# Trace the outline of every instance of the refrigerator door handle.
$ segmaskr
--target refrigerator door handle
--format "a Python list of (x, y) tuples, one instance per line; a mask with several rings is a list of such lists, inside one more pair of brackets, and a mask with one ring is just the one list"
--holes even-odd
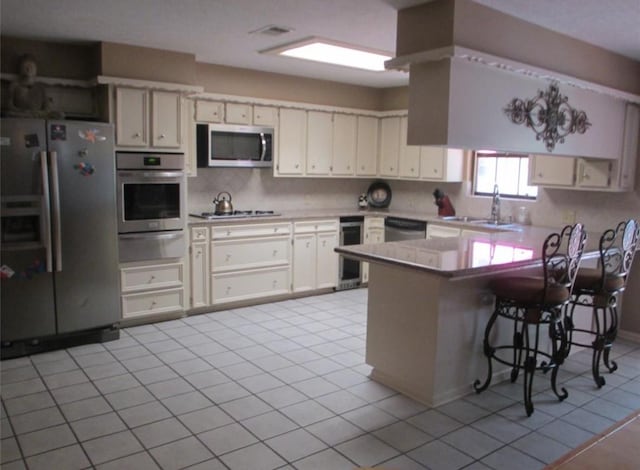
[(56, 272), (62, 272), (62, 258), (61, 235), (61, 222), (60, 201), (59, 180), (57, 160), (57, 151), (50, 151), (51, 165), (51, 175), (53, 207), (52, 209), (53, 219), (53, 229), (54, 235), (53, 239), (55, 248), (55, 260)]
[(43, 225), (41, 228), (43, 244), (44, 244), (46, 252), (46, 272), (52, 272), (53, 266), (51, 224), (51, 201), (49, 189), (49, 177), (47, 152), (41, 150), (40, 155), (40, 159), (42, 183), (42, 199), (41, 206)]

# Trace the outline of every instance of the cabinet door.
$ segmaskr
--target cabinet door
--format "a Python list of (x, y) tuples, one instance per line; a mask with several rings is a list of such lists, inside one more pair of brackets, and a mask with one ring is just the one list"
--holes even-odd
[(421, 159), (420, 168), (421, 178), (425, 179), (442, 180), (444, 175), (444, 159), (446, 150), (438, 147), (423, 146), (421, 147), (420, 158)]
[(600, 188), (608, 188), (610, 184), (611, 162), (606, 160), (578, 159), (577, 166), (577, 185), (581, 187)]
[(221, 102), (198, 100), (195, 106), (195, 120), (199, 122), (221, 123), (224, 119), (224, 104)]
[(312, 233), (308, 234), (294, 235), (293, 260), (293, 291), (296, 292), (314, 289), (316, 284), (316, 235)]
[(332, 157), (333, 145), (332, 141), (333, 137), (333, 129), (332, 114), (326, 112), (308, 111), (307, 118), (306, 173), (310, 175), (329, 175)]
[(149, 142), (148, 129), (148, 111), (149, 107), (147, 90), (141, 89), (117, 87), (116, 90), (116, 144), (120, 146), (133, 146), (137, 147), (148, 146)]
[(208, 258), (207, 254), (208, 250), (208, 242), (200, 242), (191, 244), (190, 266), (191, 282), (190, 281), (191, 295), (191, 308), (203, 307), (209, 305), (209, 282), (210, 272)]
[(398, 176), (398, 164), (400, 145), (400, 117), (387, 117), (380, 120), (380, 160), (379, 173), (383, 176)]
[(354, 170), (356, 158), (357, 116), (342, 114), (334, 114), (333, 119), (333, 146), (332, 175), (350, 176), (354, 174)]
[(225, 122), (229, 123), (240, 124), (251, 124), (252, 120), (252, 106), (248, 104), (242, 104), (228, 103), (226, 106), (226, 111)]
[(179, 93), (159, 91), (152, 91), (152, 145), (155, 147), (176, 148), (180, 147), (182, 142), (181, 123), (181, 97)]
[(398, 165), (399, 169), (398, 173), (400, 177), (407, 178), (418, 178), (420, 175), (420, 146), (411, 146), (407, 144), (407, 129), (408, 117), (402, 117), (400, 121), (400, 140), (399, 161)]
[(255, 125), (258, 125), (276, 127), (277, 125), (278, 117), (277, 108), (273, 107), (263, 106), (254, 106), (253, 115), (253, 121)]
[[(369, 244), (384, 243), (384, 218), (373, 218), (367, 217), (365, 220), (365, 229), (364, 244)], [(369, 263), (365, 262), (361, 262), (362, 276), (362, 282), (368, 282), (369, 272)]]
[(375, 176), (377, 172), (378, 140), (378, 118), (365, 116), (358, 116), (357, 121), (357, 134), (356, 157), (356, 175), (361, 176)]
[(189, 99), (182, 100), (182, 113), (185, 137), (184, 141), (185, 161), (185, 169), (187, 176), (193, 177), (197, 176), (197, 168), (196, 127), (194, 116), (195, 104), (193, 100)]
[(574, 181), (575, 158), (541, 155), (532, 155), (530, 158), (529, 184), (533, 185), (552, 186), (573, 186)]
[(334, 287), (337, 285), (338, 271), (338, 256), (334, 249), (338, 244), (338, 236), (337, 232), (322, 232), (317, 234), (317, 270), (316, 289)]
[(279, 116), (280, 125), (279, 128), (279, 142), (278, 163), (276, 166), (276, 175), (302, 175), (305, 169), (304, 166), (306, 146), (306, 112), (302, 110), (286, 109), (280, 109)]

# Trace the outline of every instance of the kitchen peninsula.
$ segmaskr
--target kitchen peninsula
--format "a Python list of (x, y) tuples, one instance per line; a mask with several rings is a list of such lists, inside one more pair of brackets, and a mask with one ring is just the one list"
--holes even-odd
[[(370, 263), (366, 349), (366, 362), (373, 367), (372, 378), (430, 406), (437, 406), (471, 392), (474, 380), (485, 376), (487, 364), (482, 351), (482, 340), (486, 324), (492, 311), (494, 298), (487, 285), (491, 279), (518, 271), (533, 269), (541, 264), (543, 242), (552, 229), (519, 226), (517, 230), (482, 234), (474, 233), (455, 238), (425, 239), (336, 248), (337, 253)], [(590, 237), (584, 256), (596, 253), (597, 237)], [(496, 328), (500, 341), (509, 342), (512, 332)], [(496, 379), (506, 378), (504, 367), (493, 374)]]

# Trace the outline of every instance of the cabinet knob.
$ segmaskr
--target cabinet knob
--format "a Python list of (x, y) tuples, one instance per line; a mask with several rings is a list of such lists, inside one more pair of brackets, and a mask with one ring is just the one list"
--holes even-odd
[(413, 173), (415, 171), (414, 168), (412, 168), (409, 170)]
[(136, 138), (140, 137), (142, 135), (138, 132), (134, 134), (133, 137)]
[(541, 173), (538, 173), (538, 177), (542, 178), (543, 177), (543, 173), (539, 172)]
[(229, 236), (230, 236), (231, 232), (230, 230), (227, 230), (226, 235)]
[(311, 247), (310, 246), (310, 242), (307, 242), (306, 245), (307, 248)]
[(583, 177), (583, 179), (588, 180), (590, 179), (590, 175), (588, 174), (584, 174)]
[(230, 260), (231, 256), (232, 255), (228, 254), (225, 256), (225, 260), (228, 261)]
[(231, 290), (231, 286), (227, 286), (226, 289), (226, 293), (228, 294)]
[(351, 170), (349, 169), (351, 168), (349, 164), (347, 167), (347, 170)]
[(315, 165), (312, 165), (312, 169), (315, 169)]
[(326, 245), (326, 240), (323, 240), (322, 245), (324, 248)]
[(165, 138), (165, 134), (160, 134), (159, 139), (164, 139)]
[(278, 250), (273, 250), (272, 256), (275, 256), (273, 257), (277, 256)]
[(278, 227), (274, 227), (274, 232), (277, 232), (279, 228)]
[(151, 275), (148, 281), (148, 283), (150, 283), (154, 281), (155, 279), (155, 275)]
[(155, 300), (151, 302), (149, 309), (153, 309), (157, 303)]
[(361, 167), (361, 170), (364, 170), (365, 168), (365, 167), (363, 164)]
[(296, 169), (299, 168), (299, 164), (296, 164), (295, 167)]

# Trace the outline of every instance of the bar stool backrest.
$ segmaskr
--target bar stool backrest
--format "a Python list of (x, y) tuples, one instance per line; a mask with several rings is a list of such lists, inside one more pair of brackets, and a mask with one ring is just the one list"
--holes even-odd
[[(601, 236), (599, 246), (600, 258), (599, 267), (601, 271), (601, 291), (606, 291), (607, 287), (614, 284), (619, 287), (615, 291), (625, 290), (626, 279), (631, 267), (640, 236), (640, 225), (633, 219), (621, 222), (615, 228), (606, 230)], [(611, 281), (616, 278), (622, 279), (622, 283), (612, 283)]]
[(584, 249), (587, 235), (582, 224), (566, 225), (561, 232), (550, 234), (546, 239), (543, 245), (543, 263), (545, 290), (545, 299), (549, 298), (548, 293), (550, 289), (567, 288), (569, 296), (570, 295), (578, 270), (580, 262)]

